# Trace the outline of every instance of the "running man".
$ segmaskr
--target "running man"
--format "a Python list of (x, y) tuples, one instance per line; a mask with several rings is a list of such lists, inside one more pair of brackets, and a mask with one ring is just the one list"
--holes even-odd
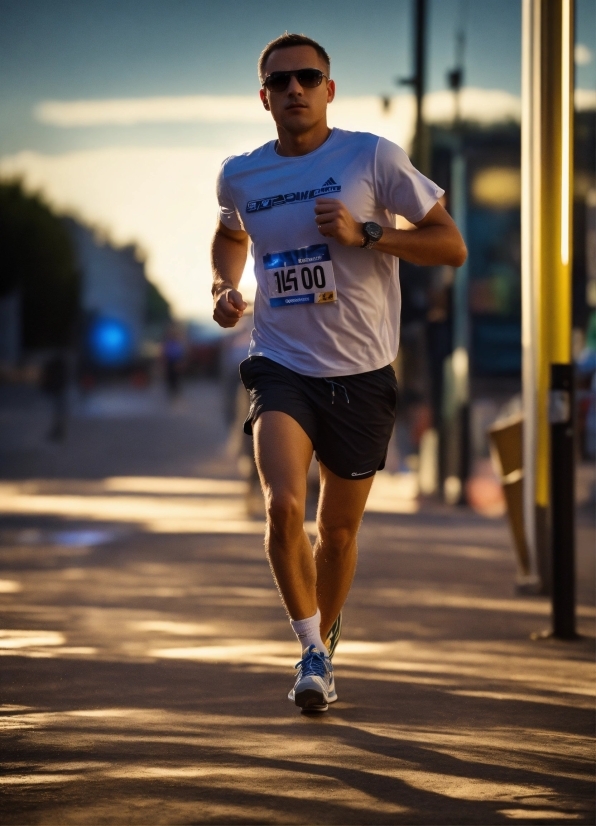
[[(375, 473), (383, 468), (396, 414), (397, 386), (391, 365), (398, 350), (400, 308), (399, 257), (420, 265), (462, 265), (468, 253), (458, 229), (438, 201), (445, 192), (415, 169), (401, 147), (375, 135), (328, 128), (326, 112), (336, 93), (328, 53), (307, 36), (286, 33), (268, 44), (259, 58), (260, 99), (276, 124), (278, 139), (223, 163), (218, 181), (219, 219), (212, 246), (214, 318), (223, 328), (236, 326), (246, 307), (238, 288), (251, 241), (258, 287), (249, 356), (240, 366), (242, 380), (250, 395), (250, 410), (244, 429), (254, 436), (255, 454), (266, 505), (266, 550), (273, 575), (303, 653), (289, 698), (305, 711), (324, 711), (337, 699), (331, 659), (341, 629), (341, 611), (353, 580), (357, 556), (356, 536)], [(314, 451), (319, 462), (320, 480), (316, 541), (313, 549), (304, 528), (307, 473)], [(396, 230), (395, 215), (403, 215), (416, 229)]]

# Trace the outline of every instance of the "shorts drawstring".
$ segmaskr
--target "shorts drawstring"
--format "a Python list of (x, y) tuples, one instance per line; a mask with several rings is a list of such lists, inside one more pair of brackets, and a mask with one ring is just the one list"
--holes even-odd
[(339, 387), (343, 392), (345, 396), (346, 401), (348, 404), (350, 403), (348, 394), (346, 389), (344, 385), (331, 379), (326, 379), (325, 377), (324, 381), (330, 385), (331, 385), (332, 405), (335, 401), (335, 386)]

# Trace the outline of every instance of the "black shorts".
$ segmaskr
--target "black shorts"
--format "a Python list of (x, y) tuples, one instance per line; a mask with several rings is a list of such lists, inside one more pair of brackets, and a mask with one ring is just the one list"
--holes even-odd
[(244, 385), (250, 394), (250, 410), (244, 426), (245, 433), (252, 435), (252, 425), (264, 411), (276, 411), (286, 413), (300, 425), (312, 442), (318, 459), (337, 476), (348, 479), (367, 478), (384, 467), (389, 442), (395, 422), (397, 403), (397, 382), (391, 366), (359, 374), (326, 378), (303, 376), (265, 357), (253, 356), (240, 363), (240, 374)]

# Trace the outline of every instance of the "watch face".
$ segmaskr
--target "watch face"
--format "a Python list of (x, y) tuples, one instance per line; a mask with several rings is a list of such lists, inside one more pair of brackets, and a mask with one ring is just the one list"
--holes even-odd
[(368, 238), (374, 241), (378, 241), (382, 237), (383, 233), (383, 228), (375, 222), (368, 222), (363, 225), (364, 232)]

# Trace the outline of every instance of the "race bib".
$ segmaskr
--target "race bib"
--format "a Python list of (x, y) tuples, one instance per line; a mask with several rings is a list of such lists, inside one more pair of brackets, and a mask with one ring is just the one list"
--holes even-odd
[(269, 300), (272, 307), (292, 306), (302, 304), (324, 304), (338, 300), (332, 262), (327, 244), (318, 244), (304, 248), (263, 255), (264, 273), (267, 281)]

